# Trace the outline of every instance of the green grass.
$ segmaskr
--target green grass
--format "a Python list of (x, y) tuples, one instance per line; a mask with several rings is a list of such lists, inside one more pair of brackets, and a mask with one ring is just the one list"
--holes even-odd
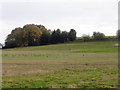
[(111, 48), (113, 49), (109, 48), (109, 49), (104, 48), (102, 49), (93, 49), (95, 50), (91, 49), (87, 50), (73, 51), (72, 53), (107, 53), (105, 52), (113, 53), (117, 51), (119, 49), (117, 48)]
[(74, 41), (76, 42), (72, 42), (63, 44), (48, 45), (44, 46), (29, 47), (25, 47), (9, 49), (5, 49), (4, 48), (2, 57), (3, 59), (3, 80), (2, 87), (5, 88), (115, 88), (117, 87), (117, 83), (118, 77), (117, 79), (118, 71), (117, 64), (118, 54), (117, 56), (118, 47), (114, 47), (114, 44), (118, 43), (116, 42), (118, 41), (107, 41), (87, 42), (82, 42)]
[[(88, 88), (92, 87), (93, 88), (97, 88), (95, 87), (99, 88), (103, 87), (107, 88), (111, 87), (112, 83), (116, 82), (115, 81), (115, 79), (109, 80), (105, 80), (101, 78), (103, 78), (103, 74), (104, 72), (104, 77), (105, 77), (109, 74), (110, 76), (111, 72), (113, 77), (117, 72), (117, 70), (116, 69), (113, 69), (109, 70), (97, 70), (102, 73), (97, 73), (95, 74), (96, 71), (94, 70), (84, 70), (80, 72), (81, 71), (68, 71), (70, 70), (65, 71), (57, 72), (44, 75), (32, 75), (26, 76), (22, 77), (24, 76), (10, 77), (4, 78), (4, 79), (3, 83), (5, 84), (4, 87), (7, 88), (34, 88), (32, 87), (37, 88), (53, 88), (55, 87), (68, 88), (72, 85), (75, 85), (76, 88), (88, 87)], [(113, 84), (112, 88), (116, 87)], [(99, 82), (100, 81), (102, 82)]]
[(35, 50), (33, 51), (47, 50), (67, 50), (82, 49), (94, 49), (92, 50), (96, 49), (100, 49), (98, 50), (105, 49), (113, 49), (111, 50), (116, 49), (117, 51), (117, 48), (113, 48), (114, 44), (118, 42), (116, 41), (102, 41), (88, 42), (84, 42), (74, 41), (76, 42), (61, 44), (57, 44), (51, 45), (39, 46), (33, 47), (35, 46), (29, 47), (18, 48), (8, 49), (4, 51), (30, 51)]
[[(116, 38), (116, 36), (105, 36), (105, 38)], [(83, 37), (78, 37), (75, 39), (83, 39)], [(93, 39), (92, 35), (91, 37), (90, 35), (90, 39)]]

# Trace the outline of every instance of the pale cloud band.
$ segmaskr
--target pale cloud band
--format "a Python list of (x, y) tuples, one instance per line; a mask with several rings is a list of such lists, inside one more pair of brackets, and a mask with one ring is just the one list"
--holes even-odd
[(21, 27), (26, 24), (30, 24), (32, 23), (37, 24), (41, 24), (45, 26), (46, 26), (46, 28), (53, 30), (59, 28), (62, 30), (66, 30), (68, 31), (72, 28), (74, 28), (77, 32), (77, 36), (81, 36), (83, 34), (88, 34), (92, 35), (92, 32), (95, 31), (99, 31), (105, 33), (105, 35), (116, 35), (118, 18), (118, 0), (28, 0), (21, 0), (17, 1), (13, 0), (3, 0), (5, 1), (0, 1), (1, 2), (1, 6), (0, 9), (2, 14), (0, 15), (1, 19), (0, 26), (3, 28), (0, 28), (0, 42), (2, 42), (3, 43), (6, 37), (11, 31), (13, 29), (17, 27)]

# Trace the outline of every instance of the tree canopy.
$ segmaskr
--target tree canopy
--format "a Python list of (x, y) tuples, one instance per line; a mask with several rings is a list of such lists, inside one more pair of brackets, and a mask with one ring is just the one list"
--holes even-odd
[(105, 37), (104, 33), (97, 32), (93, 32), (93, 38), (96, 40), (103, 40)]
[(41, 25), (29, 24), (25, 25), (24, 24), (23, 28), (20, 27), (16, 28), (13, 30), (12, 31), (7, 37), (5, 41), (5, 47), (8, 48), (18, 47), (31, 46), (43, 45), (52, 44), (63, 43), (67, 41), (74, 41), (76, 38), (76, 31), (73, 29), (70, 30), (70, 32), (64, 31), (62, 31), (59, 29), (52, 31), (50, 29), (46, 29), (45, 26)]
[(76, 38), (76, 31), (73, 29), (72, 28), (68, 34), (68, 38), (70, 41), (74, 41)]

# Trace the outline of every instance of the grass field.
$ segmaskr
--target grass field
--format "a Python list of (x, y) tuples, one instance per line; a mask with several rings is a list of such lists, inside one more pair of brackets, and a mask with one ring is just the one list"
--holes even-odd
[(62, 44), (52, 45), (43, 46), (29, 47), (19, 48), (9, 49), (5, 49), (4, 48), (2, 58), (3, 56), (3, 78), (2, 87), (5, 88), (116, 88), (118, 83), (118, 47), (114, 47), (114, 44), (118, 43), (116, 42), (118, 41), (100, 41), (98, 42), (75, 42)]

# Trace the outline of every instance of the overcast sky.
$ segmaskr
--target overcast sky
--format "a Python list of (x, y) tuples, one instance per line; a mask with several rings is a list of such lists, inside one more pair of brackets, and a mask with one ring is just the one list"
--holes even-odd
[(93, 31), (98, 31), (103, 33), (106, 35), (116, 35), (116, 32), (118, 28), (118, 0), (18, 0), (20, 1), (10, 0), (2, 0), (4, 1), (0, 1), (0, 42), (4, 43), (4, 41), (7, 36), (14, 28), (18, 27), (22, 27), (26, 24), (40, 24), (44, 25), (47, 29), (49, 29), (53, 30), (59, 28), (59, 29), (68, 31), (71, 29), (75, 29), (77, 32), (77, 36), (82, 36), (83, 34), (87, 34), (92, 35)]

